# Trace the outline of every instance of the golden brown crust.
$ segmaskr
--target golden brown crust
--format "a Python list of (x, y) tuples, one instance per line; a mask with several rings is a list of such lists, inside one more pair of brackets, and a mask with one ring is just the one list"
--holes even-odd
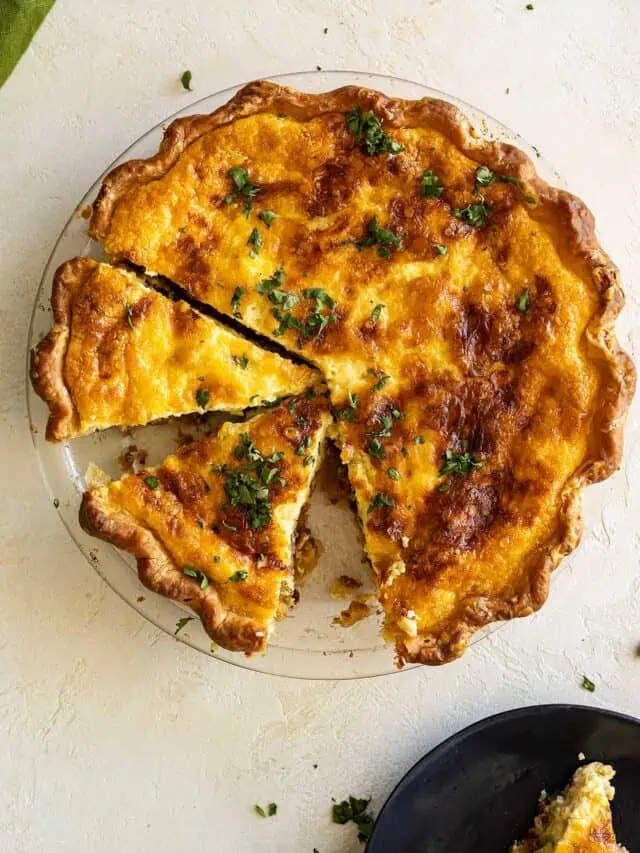
[(251, 618), (232, 613), (223, 606), (214, 586), (210, 585), (203, 591), (198, 580), (187, 576), (176, 566), (158, 540), (149, 530), (124, 511), (115, 512), (112, 506), (106, 506), (98, 493), (89, 491), (84, 494), (80, 510), (80, 522), (84, 530), (91, 535), (102, 539), (132, 554), (136, 559), (140, 580), (151, 590), (174, 600), (184, 602), (199, 615), (206, 631), (218, 644), (233, 651), (252, 652), (264, 651), (267, 643), (266, 632)]
[(547, 597), (551, 571), (578, 543), (582, 528), (580, 498), (583, 487), (608, 477), (620, 464), (625, 416), (635, 387), (635, 370), (629, 357), (619, 347), (612, 328), (624, 302), (617, 269), (597, 243), (593, 217), (581, 200), (564, 191), (552, 187), (537, 176), (531, 160), (513, 146), (481, 139), (456, 107), (439, 100), (410, 101), (389, 98), (380, 93), (356, 87), (347, 87), (321, 95), (305, 94), (261, 80), (242, 88), (233, 99), (212, 115), (177, 120), (168, 128), (158, 154), (146, 161), (135, 161), (116, 168), (105, 180), (93, 210), (89, 233), (97, 240), (106, 240), (117, 201), (132, 187), (165, 176), (188, 146), (206, 133), (238, 119), (262, 112), (281, 113), (303, 121), (327, 112), (345, 112), (357, 104), (383, 117), (386, 128), (429, 126), (438, 130), (466, 155), (496, 172), (517, 178), (535, 198), (530, 214), (535, 221), (560, 223), (563, 227), (551, 229), (556, 251), (568, 269), (577, 269), (591, 280), (599, 305), (585, 331), (590, 360), (599, 367), (601, 379), (598, 407), (593, 417), (589, 449), (580, 467), (568, 478), (561, 492), (559, 516), (554, 535), (528, 569), (529, 588), (512, 599), (481, 597), (468, 599), (463, 613), (449, 623), (443, 631), (414, 639), (397, 640), (399, 660), (435, 664), (451, 661), (463, 652), (473, 631), (492, 621), (527, 615), (538, 609)]
[(31, 353), (30, 377), (37, 394), (49, 405), (50, 413), (46, 429), (46, 439), (50, 441), (62, 441), (70, 433), (79, 418), (71, 396), (64, 380), (64, 364), (70, 329), (72, 296), (78, 281), (83, 277), (87, 262), (97, 266), (96, 262), (81, 258), (76, 258), (62, 264), (55, 273), (51, 300), (54, 324), (51, 330)]

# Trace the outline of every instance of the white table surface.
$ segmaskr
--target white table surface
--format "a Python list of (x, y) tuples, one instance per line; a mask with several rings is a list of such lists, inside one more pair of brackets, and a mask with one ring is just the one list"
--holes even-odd
[[(631, 351), (639, 346), (640, 212), (640, 6), (631, 0), (534, 0), (534, 12), (521, 0), (239, 0), (228, 4), (207, 0), (109, 1), (59, 0), (0, 95), (0, 395), (2, 512), (0, 516), (0, 853), (164, 851), (347, 853), (361, 849), (352, 828), (330, 824), (330, 797), (371, 794), (376, 810), (402, 774), (429, 748), (472, 721), (499, 710), (542, 702), (589, 703), (640, 715), (640, 533), (640, 443), (638, 404), (631, 411), (623, 471), (596, 488), (597, 523), (567, 567), (555, 579), (550, 600), (537, 616), (510, 624), (450, 666), (354, 682), (303, 682), (258, 675), (209, 660), (152, 628), (105, 587), (70, 541), (43, 489), (27, 426), (24, 390), (24, 360), (29, 312), (46, 258), (74, 205), (104, 167), (146, 129), (197, 97), (252, 78), (316, 67), (378, 71), (419, 80), (476, 104), (533, 142), (596, 213), (602, 242), (622, 269), (629, 305), (619, 325), (620, 337)], [(263, 821), (251, 811), (254, 802), (278, 802), (277, 817)], [(177, 80), (184, 69), (192, 69), (194, 93), (183, 92)], [(579, 687), (584, 672), (598, 684), (593, 696)]]

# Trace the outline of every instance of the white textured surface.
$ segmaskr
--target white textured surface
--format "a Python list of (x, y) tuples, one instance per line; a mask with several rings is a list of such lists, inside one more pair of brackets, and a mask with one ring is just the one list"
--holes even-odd
[[(640, 572), (640, 513), (638, 404), (631, 414), (623, 472), (595, 490), (603, 508), (599, 523), (554, 585), (550, 601), (536, 617), (509, 625), (451, 666), (347, 684), (294, 682), (252, 674), (205, 659), (154, 630), (104, 587), (71, 543), (44, 494), (29, 437), (24, 406), (24, 351), (30, 307), (45, 260), (73, 205), (105, 165), (146, 129), (194, 98), (247, 79), (316, 66), (373, 70), (416, 79), (475, 103), (535, 143), (597, 214), (601, 240), (621, 267), (629, 297), (620, 337), (632, 349), (638, 346), (640, 254), (639, 60), (640, 7), (631, 0), (535, 0), (533, 13), (519, 0), (267, 0), (224, 4), (203, 0), (110, 1), (60, 0), (0, 95), (0, 220), (2, 489), (0, 607), (0, 853), (155, 851), (312, 853), (348, 853), (361, 849), (351, 829), (329, 823), (330, 797), (371, 793), (378, 808), (399, 776), (432, 745), (475, 719), (497, 710), (546, 701), (586, 702), (640, 715)], [(263, 821), (251, 812), (252, 803), (279, 802), (278, 817)], [(194, 94), (184, 93), (176, 80), (186, 67), (193, 71)], [(583, 671), (598, 684), (593, 697), (578, 687)]]

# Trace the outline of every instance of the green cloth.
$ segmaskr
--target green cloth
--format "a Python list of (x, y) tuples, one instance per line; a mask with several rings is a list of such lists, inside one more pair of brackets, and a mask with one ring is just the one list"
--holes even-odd
[(10, 75), (18, 61), (29, 45), (40, 25), (53, 5), (54, 0), (0, 0), (0, 88)]

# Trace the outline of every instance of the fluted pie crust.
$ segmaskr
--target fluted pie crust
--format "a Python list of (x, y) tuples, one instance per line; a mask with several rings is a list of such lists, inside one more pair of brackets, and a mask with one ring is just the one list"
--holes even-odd
[[(93, 209), (89, 232), (111, 255), (173, 280), (187, 294), (301, 355), (323, 372), (337, 417), (334, 433), (349, 471), (385, 616), (385, 634), (395, 643), (399, 662), (444, 663), (462, 655), (473, 632), (493, 621), (531, 614), (546, 601), (551, 571), (577, 545), (582, 529), (580, 498), (583, 487), (606, 478), (620, 465), (624, 420), (635, 385), (634, 365), (617, 343), (612, 326), (624, 303), (617, 269), (596, 241), (593, 216), (577, 197), (544, 183), (525, 154), (508, 144), (482, 139), (454, 106), (439, 100), (407, 101), (352, 86), (316, 96), (263, 81), (249, 84), (212, 115), (182, 118), (169, 125), (157, 155), (119, 166), (105, 179)], [(393, 142), (383, 153), (370, 152), (355, 109), (374, 112)], [(297, 299), (288, 320), (276, 317), (268, 289), (279, 270), (278, 286)], [(258, 190), (249, 202), (228, 175), (231, 168), (242, 167)], [(245, 290), (239, 312), (233, 311), (232, 298), (239, 281)], [(250, 250), (253, 228), (261, 235), (260, 251)], [(265, 209), (277, 214), (268, 225), (256, 215)]]

